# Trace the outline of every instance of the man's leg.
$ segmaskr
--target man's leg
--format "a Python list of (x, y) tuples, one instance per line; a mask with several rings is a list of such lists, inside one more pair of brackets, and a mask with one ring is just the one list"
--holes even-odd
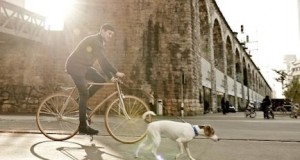
[[(100, 74), (93, 68), (90, 68), (87, 72), (86, 77), (87, 79), (96, 83), (102, 83), (106, 82), (104, 77)], [(89, 97), (92, 97), (97, 91), (98, 90), (104, 86), (98, 85), (93, 85), (91, 86), (90, 86), (88, 90), (89, 92)]]
[(87, 87), (87, 82), (84, 77), (71, 75), (72, 78), (78, 90), (79, 94), (79, 119), (80, 123), (79, 130), (80, 133), (93, 134), (98, 134), (98, 131), (91, 128), (87, 125), (86, 118), (86, 107), (89, 96), (89, 93)]

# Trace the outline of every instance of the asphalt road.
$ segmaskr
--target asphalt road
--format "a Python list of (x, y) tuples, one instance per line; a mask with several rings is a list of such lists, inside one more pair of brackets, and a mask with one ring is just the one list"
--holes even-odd
[[(226, 115), (216, 114), (212, 114), (194, 117), (184, 117), (184, 120), (192, 124), (209, 124), (213, 126), (217, 134), (221, 140), (217, 143), (202, 137), (197, 137), (189, 143), (191, 153), (195, 159), (200, 160), (300, 160), (300, 119), (292, 119), (287, 116), (278, 116), (273, 120), (268, 120), (262, 119), (262, 115), (260, 112), (255, 119), (245, 118), (243, 113), (231, 113)], [(58, 142), (52, 141), (40, 134), (35, 125), (34, 116), (6, 116), (2, 115), (0, 118), (0, 160), (36, 160), (34, 159), (51, 160), (131, 160), (135, 159), (133, 154), (138, 144), (123, 144), (116, 141), (109, 136), (105, 130), (104, 125), (98, 127), (101, 131), (99, 135), (94, 137), (94, 141), (90, 142), (90, 137), (85, 135), (77, 135), (68, 141)], [(164, 160), (172, 160), (178, 151), (175, 142), (164, 137), (160, 146), (158, 152)], [(156, 159), (152, 156), (150, 148), (141, 150), (139, 160), (151, 160)], [(167, 117), (161, 116), (154, 120), (165, 119), (170, 119), (176, 121), (181, 121), (175, 117)], [(188, 160), (186, 153), (179, 160)]]

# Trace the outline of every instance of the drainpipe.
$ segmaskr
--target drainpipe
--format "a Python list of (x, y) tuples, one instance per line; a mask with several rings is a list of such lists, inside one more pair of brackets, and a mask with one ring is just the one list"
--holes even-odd
[(185, 77), (184, 72), (182, 67), (181, 69), (181, 108), (180, 106), (181, 112), (181, 116), (183, 119), (184, 115), (184, 103), (183, 92), (183, 88), (184, 90), (183, 86), (185, 83)]

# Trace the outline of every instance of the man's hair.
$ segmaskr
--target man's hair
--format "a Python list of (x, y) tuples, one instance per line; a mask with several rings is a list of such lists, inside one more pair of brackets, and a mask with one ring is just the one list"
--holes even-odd
[(100, 31), (103, 30), (105, 31), (109, 30), (115, 32), (115, 30), (113, 26), (110, 24), (106, 23), (102, 25), (100, 29)]

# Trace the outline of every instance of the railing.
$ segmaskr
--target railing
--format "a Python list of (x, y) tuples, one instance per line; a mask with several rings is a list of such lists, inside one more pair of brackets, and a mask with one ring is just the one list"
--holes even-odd
[(4, 1), (0, 0), (0, 32), (16, 36), (35, 41), (42, 41), (43, 35), (45, 32), (45, 17), (29, 11), (23, 8)]

